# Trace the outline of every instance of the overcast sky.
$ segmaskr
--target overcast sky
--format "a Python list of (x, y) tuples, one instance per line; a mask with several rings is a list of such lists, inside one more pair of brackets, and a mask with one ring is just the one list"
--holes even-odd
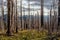
[[(33, 13), (33, 8), (35, 11), (36, 14), (38, 10), (39, 14), (40, 12), (40, 8), (41, 8), (40, 4), (40, 0), (30, 0), (30, 12)], [(48, 13), (51, 8), (52, 2), (54, 0), (44, 0), (44, 14), (47, 15), (48, 15)], [(23, 4), (23, 12), (24, 10), (27, 15), (28, 13), (28, 0), (22, 0)], [(20, 0), (17, 0), (18, 4), (17, 3), (18, 7), (19, 8), (17, 8), (19, 12), (20, 10)], [(6, 0), (4, 0), (4, 8), (6, 12), (6, 6), (7, 8), (6, 4)], [(0, 0), (0, 7), (1, 7), (2, 3), (2, 0)], [(56, 0), (56, 2), (57, 2), (57, 1)], [(45, 14), (45, 12), (46, 12), (46, 13)], [(1, 9), (1, 8), (0, 8), (0, 9)]]

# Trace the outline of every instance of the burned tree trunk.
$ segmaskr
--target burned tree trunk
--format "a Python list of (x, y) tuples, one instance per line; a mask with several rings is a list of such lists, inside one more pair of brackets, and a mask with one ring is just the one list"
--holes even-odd
[(17, 14), (18, 16), (17, 11), (17, 0), (16, 1), (16, 33), (18, 33), (18, 24), (17, 21), (18, 23), (17, 17), (18, 19)]
[(21, 19), (21, 31), (22, 29), (22, 0), (20, 2), (20, 9), (21, 17), (20, 15)]
[(43, 4), (44, 2), (43, 1), (45, 0), (41, 0), (41, 28), (43, 25)]
[(12, 32), (14, 32), (14, 15), (15, 17), (14, 12), (14, 2), (13, 1), (15, 0), (11, 0), (11, 24)]
[(47, 28), (48, 26), (48, 35), (51, 35), (52, 27), (51, 26), (51, 22), (52, 10), (52, 4), (51, 6), (51, 10), (50, 8), (49, 15), (48, 24)]
[(11, 0), (7, 0), (7, 2), (8, 14), (7, 25), (7, 35), (10, 36), (12, 35), (12, 24), (10, 23), (12, 23), (13, 11), (13, 1)]
[(28, 28), (31, 29), (31, 22), (30, 11), (30, 0), (28, 0), (28, 17), (29, 15), (28, 20), (28, 26), (29, 24)]
[(57, 31), (60, 31), (59, 28), (60, 30), (60, 0), (59, 0), (58, 5), (58, 24)]
[(4, 33), (4, 4), (3, 0), (2, 1), (2, 30)]
[[(24, 19), (24, 31), (26, 28), (26, 19)], [(24, 11), (24, 18), (25, 16), (25, 9)]]
[[(58, 24), (57, 31), (60, 32), (60, 0), (58, 0)], [(60, 34), (60, 33), (58, 34), (59, 36)]]
[(8, 7), (7, 5), (8, 11), (8, 19), (7, 22), (8, 20), (7, 24), (8, 22), (7, 27), (8, 31), (7, 29), (7, 34), (8, 36), (11, 35), (11, 30), (10, 26), (11, 28), (10, 21), (10, 0), (7, 0), (7, 3)]
[(60, 0), (59, 0), (58, 7), (58, 26), (60, 23)]

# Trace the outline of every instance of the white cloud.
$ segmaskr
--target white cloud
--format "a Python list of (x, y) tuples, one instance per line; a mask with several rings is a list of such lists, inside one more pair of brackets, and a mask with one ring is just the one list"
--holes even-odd
[[(37, 13), (38, 10), (39, 13), (41, 13), (40, 10), (37, 9), (40, 9), (41, 7), (37, 5), (34, 5), (32, 6), (32, 5), (30, 5), (30, 7), (32, 10), (33, 8), (37, 10), (34, 11), (34, 13)], [(28, 1), (25, 0), (23, 0), (23, 5), (22, 5), (24, 8), (28, 9)], [(45, 7), (44, 7), (44, 15), (48, 15), (49, 9)], [(38, 0), (37, 1), (30, 1), (30, 4), (33, 4), (39, 1)], [(18, 5), (20, 7), (20, 0), (17, 0)], [(25, 11), (26, 15), (28, 15), (28, 11)], [(33, 11), (30, 11), (31, 13), (33, 13)], [(6, 0), (3, 1), (6, 1)], [(48, 2), (47, 2), (49, 4)], [(6, 7), (5, 7), (6, 8)], [(20, 8), (19, 9), (20, 9)], [(6, 10), (6, 9), (5, 9)]]
[[(41, 11), (42, 10), (37, 10), (33, 11), (30, 11), (30, 15), (34, 15), (38, 13), (36, 12), (38, 12), (40, 16), (41, 14), (40, 15)], [(43, 12), (44, 10), (43, 14), (44, 12), (44, 15), (49, 15), (49, 11), (50, 13), (49, 9), (48, 9), (44, 7)], [(27, 12), (26, 10), (25, 15), (28, 15), (28, 11)], [(23, 14), (24, 16), (24, 11)], [(20, 15), (20, 12), (19, 13)]]

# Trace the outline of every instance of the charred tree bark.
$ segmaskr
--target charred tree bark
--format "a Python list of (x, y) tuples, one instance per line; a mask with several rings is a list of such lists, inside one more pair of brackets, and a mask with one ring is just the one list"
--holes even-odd
[(12, 23), (11, 25), (12, 21), (12, 18), (10, 17), (13, 17), (13, 4), (12, 0), (7, 0), (7, 4), (8, 14), (7, 24), (8, 22), (7, 27), (7, 35), (10, 36), (12, 35)]
[(60, 0), (59, 0), (58, 5), (58, 27), (60, 23)]
[[(23, 29), (26, 30), (26, 18), (24, 18), (23, 19), (23, 27), (24, 25)], [(23, 16), (25, 17), (26, 15), (25, 14), (25, 10), (23, 11), (24, 15)]]
[(43, 8), (44, 0), (41, 0), (41, 28), (43, 25)]
[(28, 0), (28, 17), (29, 15), (28, 20), (28, 28), (31, 29), (31, 22), (30, 11), (30, 0)]
[(50, 11), (50, 17), (49, 21), (50, 19), (49, 24), (49, 35), (51, 35), (52, 31), (52, 23), (51, 25), (52, 21), (51, 22), (52, 15), (51, 14), (52, 10), (51, 12), (52, 8)]
[(16, 1), (16, 33), (18, 33), (18, 22), (17, 17), (18, 19), (17, 14), (18, 16), (17, 11), (17, 0)]
[(20, 15), (21, 19), (21, 31), (22, 29), (22, 0), (20, 2), (21, 6), (20, 4), (20, 9), (21, 17)]
[(4, 33), (4, 5), (3, 0), (2, 1), (2, 30)]
[(10, 21), (10, 0), (7, 0), (7, 3), (8, 7), (7, 5), (8, 11), (8, 18), (7, 22), (8, 20), (7, 24), (8, 22), (7, 27), (7, 34), (8, 36), (11, 35), (11, 31), (10, 26), (11, 28)]
[(60, 0), (58, 0), (58, 23), (57, 32), (59, 32), (58, 35), (60, 35)]
[(11, 0), (11, 24), (12, 32), (14, 32), (14, 15), (15, 17), (14, 12), (14, 2), (13, 1), (15, 0)]
[[(58, 24), (57, 31), (60, 32), (60, 0), (59, 0), (58, 5)], [(60, 34), (60, 33), (59, 32), (59, 34)]]

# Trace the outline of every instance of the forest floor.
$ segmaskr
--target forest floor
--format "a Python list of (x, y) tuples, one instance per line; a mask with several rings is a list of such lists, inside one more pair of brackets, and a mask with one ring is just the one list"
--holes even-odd
[[(42, 31), (32, 30), (25, 30), (21, 31), (17, 32), (19, 33), (14, 33), (14, 35), (12, 36), (8, 36), (4, 33), (1, 33), (0, 36), (0, 40), (51, 40), (49, 38), (46, 30)], [(59, 39), (59, 38), (58, 37), (58, 39)]]

